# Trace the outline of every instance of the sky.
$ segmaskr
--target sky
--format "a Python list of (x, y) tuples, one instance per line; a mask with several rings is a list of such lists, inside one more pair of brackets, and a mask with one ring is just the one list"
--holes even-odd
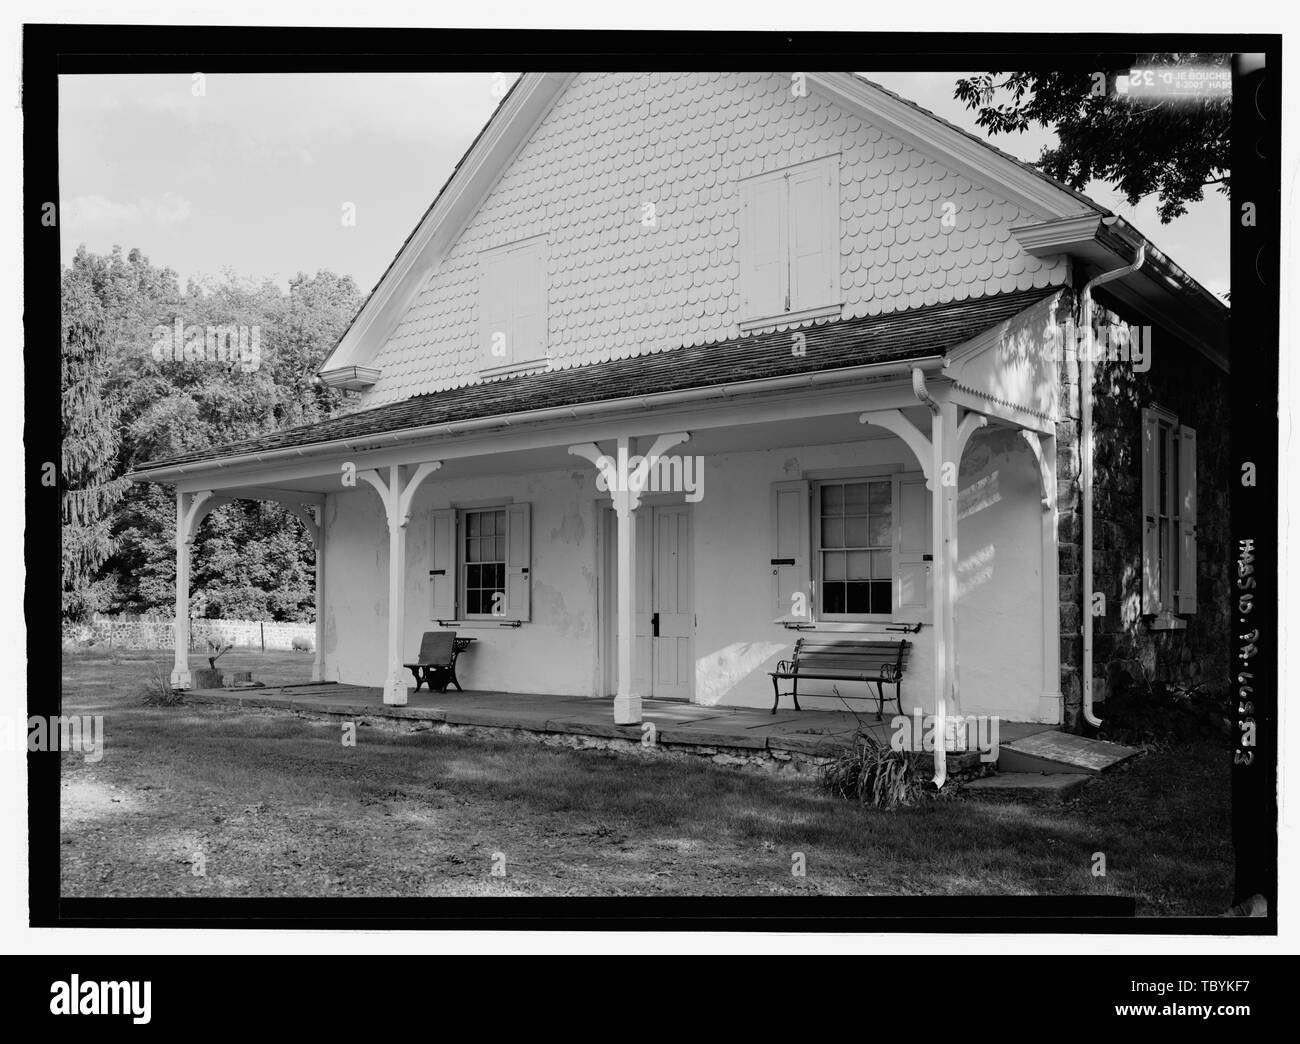
[[(495, 108), (515, 74), (207, 74), (198, 93), (189, 75), (69, 76), (60, 77), (60, 205), (63, 260), (68, 263), (80, 243), (97, 253), (139, 247), (155, 265), (172, 267), (183, 281), (219, 276), (226, 269), (253, 279), (269, 278), (284, 286), (296, 273), (326, 269), (353, 276), (363, 294), (373, 287)], [(1213, 191), (1168, 226), (1161, 226), (1153, 197), (1131, 208), (1105, 184), (1095, 183), (1085, 190), (1094, 200), (1122, 215), (1214, 294), (1228, 290), (1228, 200)], [(951, 93), (959, 73), (867, 73), (869, 78), (981, 137), (988, 137)], [(1054, 139), (1046, 130), (990, 139), (1002, 150), (1031, 161)], [(356, 223), (342, 220), (349, 203)]]

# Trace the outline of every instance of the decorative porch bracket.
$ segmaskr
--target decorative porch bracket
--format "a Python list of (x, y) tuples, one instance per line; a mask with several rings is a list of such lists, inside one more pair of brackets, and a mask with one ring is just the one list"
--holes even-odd
[(384, 704), (399, 706), (405, 705), (408, 699), (407, 684), (403, 672), (402, 644), (404, 632), (406, 543), (406, 528), (409, 523), (413, 498), (425, 478), (441, 468), (441, 461), (420, 463), (413, 474), (403, 483), (402, 465), (389, 465), (387, 482), (376, 469), (358, 471), (357, 477), (366, 481), (378, 492), (384, 506), (389, 532), (389, 603), (387, 671), (384, 692)]
[(931, 440), (924, 434), (898, 409), (866, 412), (860, 415), (859, 420), (862, 424), (879, 426), (888, 430), (904, 441), (919, 460), (927, 488), (933, 491), (934, 487), (931, 465)]
[(567, 452), (590, 461), (604, 477), (617, 518), (618, 549), (617, 553), (618, 595), (617, 619), (618, 682), (614, 703), (614, 724), (633, 725), (642, 722), (642, 694), (635, 691), (633, 658), (635, 654), (634, 627), (635, 596), (636, 528), (635, 512), (647, 483), (651, 467), (670, 449), (690, 440), (688, 431), (658, 435), (649, 450), (632, 471), (628, 470), (635, 448), (634, 442), (626, 436), (618, 437), (616, 458), (606, 454), (594, 442), (570, 446)]
[(189, 587), (191, 559), (194, 539), (201, 523), (213, 509), (230, 502), (232, 498), (217, 495), (210, 490), (187, 493), (178, 491), (177, 498), (175, 613), (174, 624), (174, 664), (170, 680), (173, 688), (189, 688), (192, 682), (188, 656), (190, 640)]

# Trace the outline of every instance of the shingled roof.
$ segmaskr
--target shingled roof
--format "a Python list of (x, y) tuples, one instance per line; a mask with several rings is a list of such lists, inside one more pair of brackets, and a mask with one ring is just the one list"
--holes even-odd
[[(627, 398), (941, 355), (1019, 313), (1060, 288), (1048, 288), (979, 297), (935, 306), (828, 323), (797, 330), (774, 331), (660, 353), (458, 387), (206, 449), (152, 461), (136, 469), (133, 476), (145, 480), (152, 471), (233, 457), (367, 438), (438, 425)], [(796, 356), (791, 350), (794, 333), (804, 335), (806, 352)]]

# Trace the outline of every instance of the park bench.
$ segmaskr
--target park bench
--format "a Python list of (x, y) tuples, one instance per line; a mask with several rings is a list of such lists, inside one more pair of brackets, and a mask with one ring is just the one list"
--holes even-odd
[(458, 691), (463, 691), (456, 674), (456, 659), (475, 639), (458, 637), (455, 631), (424, 632), (416, 662), (404, 664), (415, 676), (417, 693), (423, 684), (428, 684), (430, 691), (445, 692), (449, 685), (455, 685)]
[(779, 661), (775, 670), (769, 673), (772, 678), (775, 696), (772, 714), (776, 713), (781, 694), (780, 681), (787, 680), (792, 683), (791, 693), (796, 710), (801, 710), (798, 699), (799, 680), (856, 681), (866, 683), (870, 699), (870, 686), (875, 686), (878, 703), (877, 720), (881, 720), (885, 700), (883, 686), (891, 683), (895, 688), (894, 699), (901, 715), (901, 680), (906, 668), (910, 643), (906, 640), (865, 640), (844, 638), (839, 636), (798, 638), (792, 659)]

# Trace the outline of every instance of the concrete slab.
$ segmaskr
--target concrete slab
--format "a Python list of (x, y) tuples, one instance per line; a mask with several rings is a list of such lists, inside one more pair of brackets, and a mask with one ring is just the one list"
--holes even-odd
[(1059, 802), (1075, 797), (1094, 776), (1090, 773), (1062, 773), (1046, 774), (1013, 772), (983, 777), (962, 785), (962, 791), (979, 798), (1045, 802)]
[(1095, 740), (1074, 734), (1055, 731), (1045, 731), (1000, 742), (999, 770), (1007, 772), (1073, 773), (1078, 772), (1100, 773), (1138, 754), (1137, 749), (1114, 743)]

